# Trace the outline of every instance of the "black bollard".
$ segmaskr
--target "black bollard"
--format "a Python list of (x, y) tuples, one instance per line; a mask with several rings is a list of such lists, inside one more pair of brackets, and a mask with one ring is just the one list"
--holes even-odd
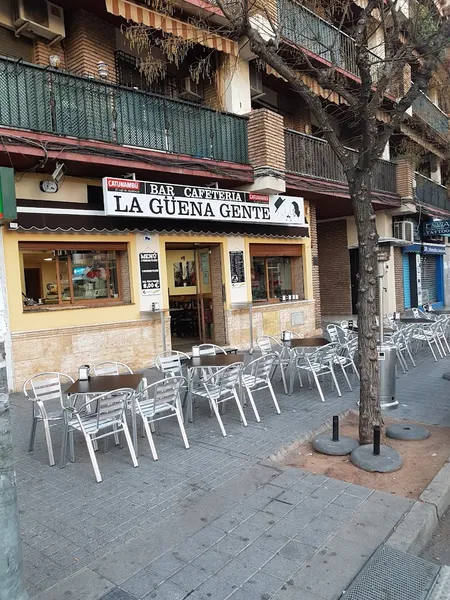
[(339, 440), (339, 417), (337, 416), (333, 416), (333, 426), (332, 441), (334, 442), (338, 442)]
[(381, 428), (379, 425), (375, 425), (374, 428), (373, 455), (375, 456), (379, 456), (381, 451)]

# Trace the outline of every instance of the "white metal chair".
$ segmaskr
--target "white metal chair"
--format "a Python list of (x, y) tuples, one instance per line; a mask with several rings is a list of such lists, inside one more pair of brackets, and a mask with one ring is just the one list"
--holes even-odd
[(155, 360), (155, 367), (166, 377), (184, 376), (182, 369), (182, 361), (184, 360), (188, 361), (189, 357), (186, 353), (178, 351), (171, 350), (165, 351), (158, 354)]
[(285, 393), (287, 396), (288, 392), (285, 371), (290, 369), (291, 360), (290, 353), (290, 349), (280, 341), (273, 337), (269, 336), (262, 336), (257, 339), (257, 345), (263, 355), (276, 354), (277, 359), (274, 364), (271, 376), (272, 378), (278, 366), (279, 367)]
[(153, 423), (172, 417), (176, 417), (178, 422), (185, 447), (189, 450), (189, 444), (183, 422), (182, 408), (180, 402), (180, 390), (186, 381), (184, 377), (174, 376), (168, 376), (161, 380), (153, 383), (144, 388), (139, 394), (136, 399), (137, 413), (141, 418), (154, 460), (158, 460), (158, 457), (152, 435), (151, 426)]
[(298, 370), (307, 372), (308, 380), (311, 387), (311, 374), (313, 377), (316, 385), (323, 403), (325, 400), (319, 380), (319, 376), (331, 375), (332, 384), (334, 383), (339, 396), (342, 395), (335, 375), (333, 366), (335, 362), (338, 344), (334, 343), (330, 343), (311, 354), (306, 354), (302, 356), (303, 360), (298, 360), (296, 364), (297, 371)]
[[(62, 406), (66, 416), (63, 437), (63, 445), (61, 457), (61, 467), (66, 465), (66, 456), (67, 440), (74, 430), (82, 433), (85, 439), (97, 482), (101, 482), (102, 480), (96, 457), (94, 443), (101, 439), (116, 435), (123, 431), (134, 467), (138, 465), (126, 419), (126, 409), (134, 394), (135, 390), (124, 388), (101, 394), (90, 399), (78, 408), (71, 406)], [(95, 407), (95, 412), (89, 413), (85, 410), (89, 404)], [(71, 461), (74, 462), (73, 444), (71, 450)]]
[(42, 422), (45, 434), (50, 466), (54, 466), (55, 463), (50, 430), (51, 426), (61, 423), (63, 419), (63, 415), (61, 407), (63, 400), (63, 386), (75, 382), (72, 378), (65, 374), (57, 372), (43, 372), (32, 376), (23, 384), (23, 392), (28, 399), (32, 402), (32, 425), (28, 448), (29, 452), (33, 451), (35, 439), (36, 430), (38, 422)]
[(360, 377), (356, 365), (354, 361), (354, 358), (358, 349), (358, 342), (357, 338), (349, 339), (347, 343), (337, 347), (335, 356), (334, 363), (340, 367), (348, 385), (350, 391), (353, 391), (351, 384), (346, 371), (347, 368), (351, 367), (353, 371), (356, 375), (359, 381)]
[(208, 355), (227, 354), (226, 350), (222, 347), (218, 345), (210, 343), (204, 343), (206, 344), (201, 344), (198, 346), (200, 355)]
[(285, 342), (290, 340), (293, 339), (303, 339), (304, 335), (290, 330), (286, 330), (281, 332), (281, 337), (280, 335), (281, 340)]
[(249, 399), (257, 421), (260, 422), (260, 417), (254, 401), (254, 393), (265, 389), (269, 390), (277, 413), (280, 414), (280, 410), (271, 382), (271, 375), (275, 361), (277, 360), (277, 355), (273, 353), (264, 355), (250, 362), (244, 369), (242, 375), (242, 382)]
[(424, 324), (420, 326), (417, 326), (416, 330), (413, 334), (413, 339), (418, 342), (423, 344), (427, 343), (427, 344), (431, 351), (434, 359), (437, 363), (437, 357), (435, 352), (433, 348), (433, 343), (436, 348), (441, 358), (443, 358), (444, 354), (440, 343), (436, 329), (436, 322), (430, 322), (430, 324)]
[(131, 368), (127, 365), (123, 363), (115, 361), (104, 361), (95, 365), (91, 367), (89, 372), (95, 376), (111, 376), (118, 375), (122, 373), (127, 373), (132, 374), (133, 372)]
[(223, 436), (227, 436), (219, 411), (219, 405), (230, 400), (235, 400), (243, 425), (247, 427), (247, 422), (242, 408), (238, 392), (241, 384), (241, 375), (243, 367), (243, 362), (238, 362), (222, 368), (217, 371), (201, 382), (200, 386), (192, 390), (192, 395), (202, 397), (208, 400), (217, 419)]
[(332, 343), (336, 343), (345, 344), (348, 338), (348, 329), (347, 331), (340, 326), (333, 323), (329, 323), (326, 330), (327, 331), (329, 338)]

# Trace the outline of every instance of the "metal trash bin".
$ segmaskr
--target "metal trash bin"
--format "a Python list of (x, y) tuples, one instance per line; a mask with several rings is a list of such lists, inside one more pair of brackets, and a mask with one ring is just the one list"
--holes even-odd
[(396, 378), (396, 348), (390, 345), (382, 344), (377, 347), (378, 355), (378, 361), (380, 381), (379, 394), (381, 409), (392, 409), (398, 407), (398, 402), (395, 398)]

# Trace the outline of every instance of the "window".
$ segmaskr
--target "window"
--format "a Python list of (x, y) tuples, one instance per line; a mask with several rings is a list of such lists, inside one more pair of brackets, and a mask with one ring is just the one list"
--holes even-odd
[(291, 295), (293, 291), (292, 262), (290, 257), (279, 257), (269, 258), (253, 256), (251, 272), (252, 276), (252, 299), (255, 301), (263, 301), (279, 299), (284, 295)]
[[(126, 248), (126, 244), (117, 244), (91, 245), (82, 244), (64, 247), (64, 244), (44, 245), (22, 242), (19, 246), (22, 269), (22, 294), (25, 307), (56, 305), (64, 306), (77, 305), (92, 305), (111, 302), (124, 302), (132, 300), (123, 296), (121, 286), (123, 277), (128, 277), (128, 273), (124, 271), (128, 264)], [(129, 285), (125, 287), (129, 290)]]

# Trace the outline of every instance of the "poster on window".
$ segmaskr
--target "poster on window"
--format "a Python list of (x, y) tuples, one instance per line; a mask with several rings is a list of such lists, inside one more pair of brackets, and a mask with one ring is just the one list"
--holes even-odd
[(145, 296), (159, 293), (161, 285), (160, 280), (158, 253), (156, 252), (139, 253), (140, 272), (141, 284), (141, 293)]
[(239, 250), (229, 251), (230, 263), (231, 277), (231, 281), (232, 287), (242, 287), (245, 283), (244, 253), (243, 251)]

